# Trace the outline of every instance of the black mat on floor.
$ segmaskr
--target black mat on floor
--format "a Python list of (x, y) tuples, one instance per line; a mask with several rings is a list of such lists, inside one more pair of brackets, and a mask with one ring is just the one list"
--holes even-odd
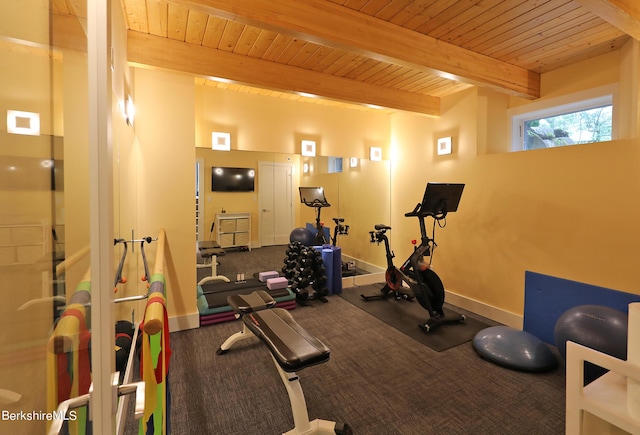
[[(438, 352), (454, 347), (472, 340), (477, 332), (491, 326), (481, 321), (468, 316), (464, 323), (444, 324), (427, 333), (417, 325), (427, 320), (429, 316), (427, 311), (415, 300), (411, 301), (399, 300), (393, 298), (365, 301), (361, 298), (360, 294), (379, 294), (384, 284), (374, 284), (367, 286), (355, 287), (344, 289), (340, 296), (351, 303), (410, 337)], [(446, 315), (454, 315), (459, 313), (448, 308), (445, 303), (444, 311)]]
[(222, 281), (208, 283), (202, 286), (203, 293), (210, 309), (227, 306), (227, 297), (236, 294), (247, 294), (257, 290), (264, 290), (274, 299), (289, 295), (288, 289), (279, 289), (269, 290), (265, 283), (255, 279), (248, 279), (241, 283), (231, 282), (227, 283)]
[(201, 286), (204, 294), (223, 292), (225, 291), (241, 289), (267, 289), (266, 283), (260, 281), (256, 278), (249, 278), (244, 281), (240, 282), (227, 282), (219, 280), (215, 281), (211, 281)]

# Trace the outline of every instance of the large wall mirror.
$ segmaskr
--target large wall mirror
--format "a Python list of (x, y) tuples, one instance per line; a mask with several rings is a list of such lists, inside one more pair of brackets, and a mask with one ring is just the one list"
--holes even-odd
[[(383, 250), (370, 243), (369, 233), (377, 223), (390, 223), (390, 169), (388, 161), (374, 161), (341, 157), (305, 157), (295, 154), (248, 151), (218, 151), (207, 148), (196, 148), (196, 168), (197, 175), (196, 198), (197, 216), (195, 228), (197, 240), (215, 240), (233, 252), (243, 248), (244, 242), (230, 239), (240, 234), (228, 235), (219, 218), (250, 215), (250, 250), (244, 250), (244, 269), (249, 270), (258, 267), (279, 271), (283, 267), (284, 255), (291, 231), (295, 228), (315, 224), (316, 210), (301, 203), (298, 187), (323, 187), (329, 206), (321, 208), (321, 219), (334, 238), (335, 218), (341, 218), (349, 227), (348, 234), (339, 235), (333, 243), (341, 248), (343, 261), (351, 262), (360, 275), (384, 270), (385, 262)], [(215, 170), (235, 170), (240, 168), (255, 170), (253, 190), (240, 186), (228, 188), (215, 186)], [(218, 272), (233, 280), (244, 270), (230, 257), (219, 257)]]
[[(196, 148), (196, 175), (195, 198), (196, 216), (195, 229), (197, 241), (216, 241), (226, 251), (244, 253), (226, 259), (222, 256), (216, 259), (220, 264), (216, 272), (234, 281), (240, 273), (248, 278), (259, 270), (281, 270), (283, 260), (279, 254), (279, 250), (266, 248), (286, 245), (291, 231), (296, 225), (297, 206), (294, 195), (298, 180), (299, 156), (294, 155), (252, 151), (218, 151), (205, 148)], [(265, 248), (253, 254), (253, 250)]]
[[(335, 224), (333, 218), (344, 219), (344, 224), (349, 226), (348, 235), (338, 235), (336, 243), (342, 250), (343, 261), (354, 263), (358, 274), (374, 273), (383, 271), (386, 265), (384, 250), (371, 244), (369, 234), (374, 228), (375, 224), (390, 224), (390, 161), (372, 161), (368, 159), (320, 156), (302, 160), (301, 186), (321, 186), (325, 188), (325, 193), (332, 206), (322, 211), (325, 224), (331, 227), (331, 233), (333, 238)], [(314, 216), (307, 206), (300, 212), (304, 222), (313, 222)]]

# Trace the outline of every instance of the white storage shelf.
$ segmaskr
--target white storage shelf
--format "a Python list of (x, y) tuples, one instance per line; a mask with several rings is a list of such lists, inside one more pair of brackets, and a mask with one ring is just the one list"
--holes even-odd
[(247, 212), (240, 212), (236, 213), (221, 213), (216, 215), (216, 230), (217, 240), (222, 248), (241, 247), (245, 247), (250, 250), (251, 248), (251, 215)]

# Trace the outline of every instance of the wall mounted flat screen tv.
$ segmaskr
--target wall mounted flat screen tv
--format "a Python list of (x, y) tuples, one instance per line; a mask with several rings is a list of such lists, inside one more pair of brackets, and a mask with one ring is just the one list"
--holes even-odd
[(217, 192), (250, 192), (254, 191), (255, 170), (251, 168), (225, 167), (212, 167), (212, 191)]

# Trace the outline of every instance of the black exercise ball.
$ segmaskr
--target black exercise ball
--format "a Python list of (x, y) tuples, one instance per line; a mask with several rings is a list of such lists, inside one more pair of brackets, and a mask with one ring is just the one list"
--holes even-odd
[(298, 242), (305, 246), (310, 246), (313, 242), (313, 234), (309, 230), (305, 228), (299, 227), (291, 231), (290, 236), (290, 243)]

